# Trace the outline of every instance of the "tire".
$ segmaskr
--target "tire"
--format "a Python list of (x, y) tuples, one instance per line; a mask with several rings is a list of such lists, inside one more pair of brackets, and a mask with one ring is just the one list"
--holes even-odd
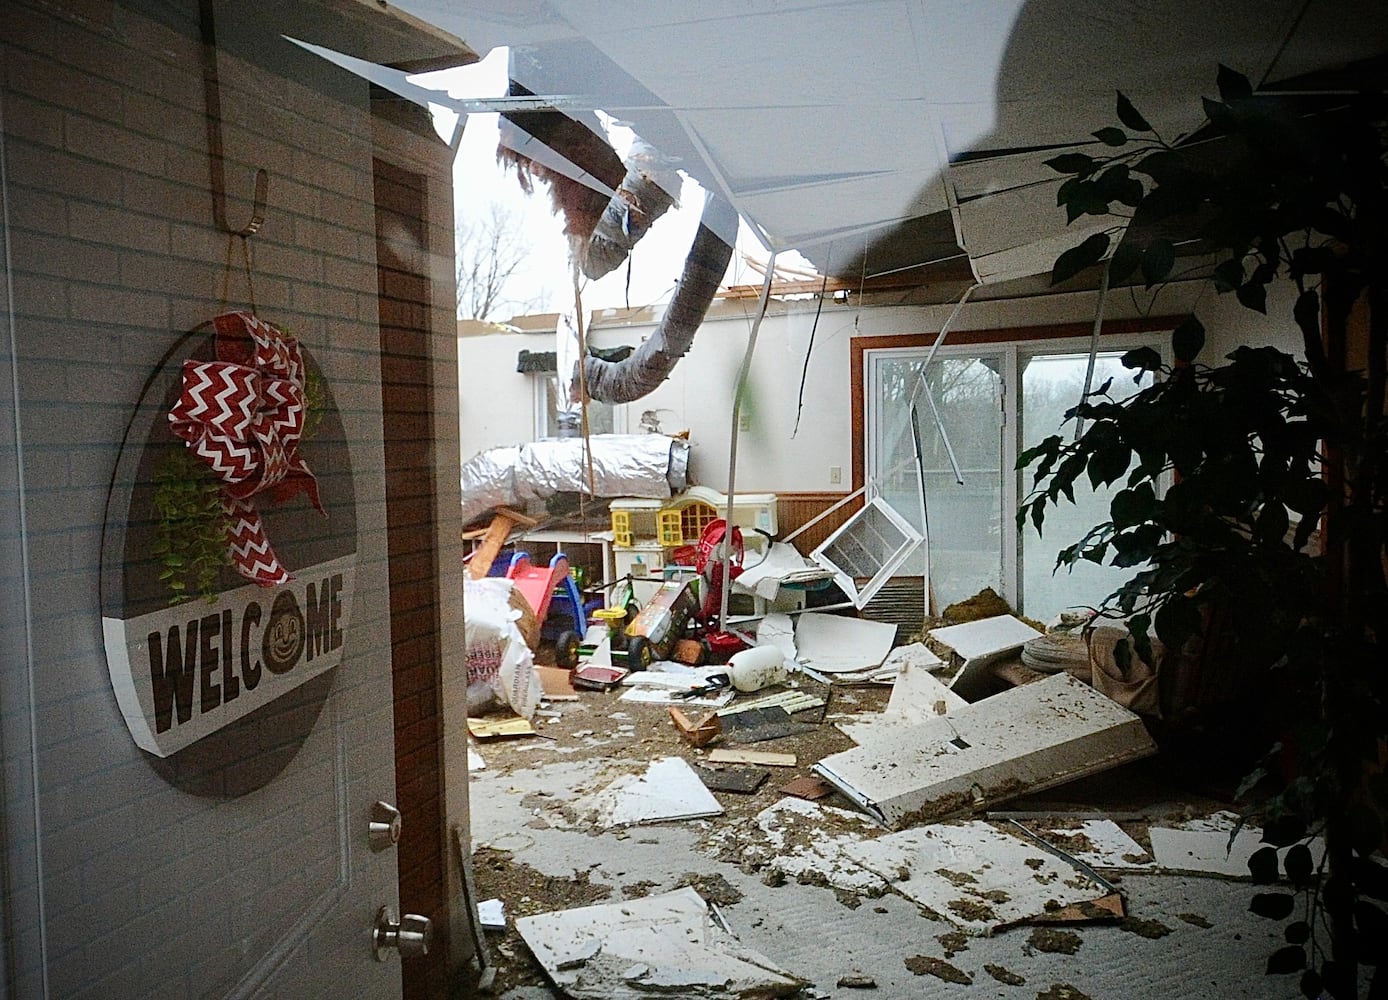
[(627, 667), (631, 670), (646, 670), (655, 658), (654, 652), (648, 638), (644, 636), (635, 636), (630, 639), (627, 648)]
[(560, 633), (555, 643), (555, 661), (558, 666), (571, 669), (578, 665), (581, 638), (576, 632), (569, 630)]

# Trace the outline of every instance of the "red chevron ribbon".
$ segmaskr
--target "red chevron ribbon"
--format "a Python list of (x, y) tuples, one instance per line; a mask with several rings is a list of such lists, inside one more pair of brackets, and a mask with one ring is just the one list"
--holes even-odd
[(316, 510), (323, 511), (313, 474), (297, 451), (305, 417), (303, 360), (297, 341), (247, 312), (231, 312), (214, 318), (216, 361), (184, 361), (181, 394), (167, 416), (173, 430), (222, 482), (223, 502), (228, 517), (227, 548), (237, 571), (243, 576), (267, 588), (293, 579), (274, 554), (252, 497), (268, 489), (273, 502), (282, 503), (301, 492), (307, 493)]

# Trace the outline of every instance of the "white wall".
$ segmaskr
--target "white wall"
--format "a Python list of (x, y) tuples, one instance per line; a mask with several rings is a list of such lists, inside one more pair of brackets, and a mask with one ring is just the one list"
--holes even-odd
[[(815, 301), (773, 302), (762, 324), (743, 406), (744, 429), (740, 436), (736, 486), (739, 491), (782, 492), (849, 491), (851, 475), (850, 339), (856, 336), (935, 335), (953, 306), (845, 305), (826, 301), (815, 328)], [(690, 430), (692, 481), (722, 489), (726, 486), (733, 391), (755, 312), (754, 301), (716, 302), (689, 352), (659, 390), (627, 407), (627, 426), (636, 429), (643, 410), (658, 410), (663, 431)], [(534, 434), (532, 377), (514, 372), (518, 350), (553, 350), (551, 333), (460, 337), (463, 460), (488, 447), (529, 441)], [(1291, 319), (1291, 296), (1270, 296), (1269, 316), (1263, 317), (1240, 306), (1232, 295), (1216, 295), (1208, 284), (1170, 285), (1155, 296), (1138, 290), (1115, 289), (1105, 301), (1105, 319), (1182, 314), (1193, 309), (1206, 325), (1208, 342), (1200, 360), (1214, 365), (1238, 344), (1271, 344), (1299, 356), (1300, 338)], [(953, 330), (991, 330), (1072, 322), (1091, 323), (1098, 301), (1097, 292), (970, 301), (954, 323)], [(659, 314), (633, 322), (614, 309), (594, 314), (588, 336), (596, 345), (636, 344), (649, 335)], [(803, 367), (813, 328), (815, 341), (807, 370)], [(798, 431), (796, 425), (803, 368), (805, 381)], [(832, 468), (840, 469), (840, 482), (830, 481)]]

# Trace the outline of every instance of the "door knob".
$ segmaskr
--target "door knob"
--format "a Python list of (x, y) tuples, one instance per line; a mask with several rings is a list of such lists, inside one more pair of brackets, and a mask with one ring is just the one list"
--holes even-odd
[(372, 806), (369, 821), (369, 843), (373, 851), (380, 852), (396, 845), (400, 839), (402, 828), (402, 818), (400, 813), (394, 806), (379, 800)]
[(396, 949), (403, 958), (422, 956), (427, 954), (432, 935), (432, 925), (429, 918), (416, 914), (405, 914), (397, 923), (393, 910), (387, 906), (383, 906), (378, 910), (372, 936), (374, 957), (378, 961), (385, 962), (389, 950)]

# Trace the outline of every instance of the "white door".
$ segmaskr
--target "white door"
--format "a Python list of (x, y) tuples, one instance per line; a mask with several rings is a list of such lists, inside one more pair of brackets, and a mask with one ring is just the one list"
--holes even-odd
[[(112, 619), (140, 622), (174, 595), (121, 611), (124, 569), (161, 553), (135, 545), (113, 562), (112, 530), (158, 535), (158, 512), (117, 502), (132, 454), (168, 419), (156, 374), (207, 350), (206, 338), (180, 339), (180, 332), (215, 314), (228, 239), (210, 224), (206, 122), (196, 3), (161, 5), (148, 17), (127, 5), (99, 4), (78, 16), (62, 4), (6, 4), (0, 47), (0, 527), (0, 757), (3, 761), (0, 997), (108, 1000), (153, 997), (399, 998), (401, 959), (373, 955), (372, 929), (379, 907), (398, 909), (397, 852), (367, 842), (371, 806), (394, 798), (394, 755), (377, 324), (354, 307), (361, 271), (373, 275), (369, 114), (366, 105), (327, 104), (292, 81), (243, 67), (240, 122), (263, 131), (237, 133), (270, 167), (272, 217), (258, 240), (257, 286), (262, 312), (288, 314), (314, 349), (317, 368), (340, 413), (339, 449), (349, 461), (316, 469), (328, 517), (321, 519), (302, 496), (281, 502), (260, 495), (268, 535), (296, 581), (181, 604), (182, 621), (136, 630), (128, 674), (145, 689), (120, 692), (109, 667)], [(342, 563), (324, 567), (296, 555), (296, 535), (277, 512), (295, 505), (295, 518), (349, 536)], [(332, 238), (353, 249), (332, 274), (322, 263)], [(131, 718), (150, 704), (152, 751)], [(343, 498), (355, 496), (355, 522), (342, 528)], [(312, 117), (321, 106), (333, 115), (330, 129)], [(330, 201), (314, 184), (348, 189)], [(290, 592), (297, 611), (276, 608)], [(245, 294), (238, 270), (231, 295)]]

